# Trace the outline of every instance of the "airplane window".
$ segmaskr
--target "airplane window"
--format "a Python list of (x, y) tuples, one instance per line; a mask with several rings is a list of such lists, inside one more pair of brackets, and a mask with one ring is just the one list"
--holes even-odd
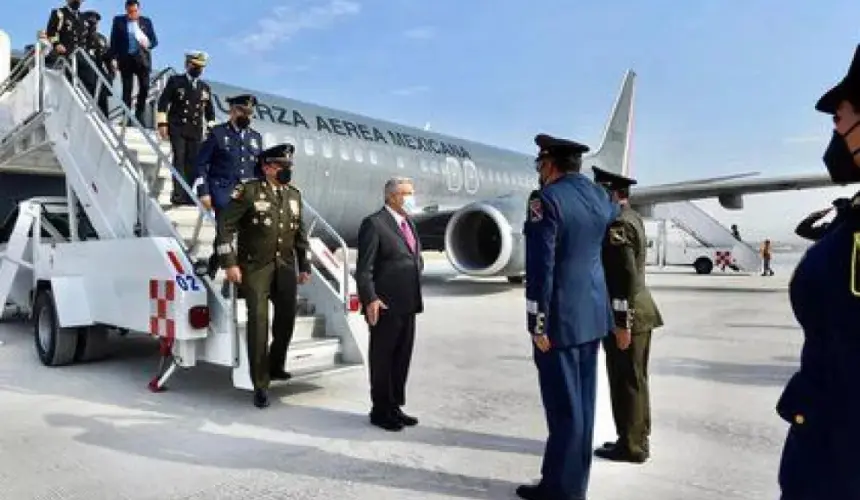
[(397, 157), (396, 160), (397, 167), (400, 169), (404, 169), (405, 167), (405, 162), (402, 157)]
[(363, 151), (357, 148), (354, 151), (354, 156), (356, 161), (359, 162), (363, 162)]
[(348, 161), (350, 160), (350, 156), (347, 145), (343, 144), (342, 143), (340, 150), (340, 155), (343, 161)]
[(323, 154), (325, 158), (332, 158), (333, 154), (333, 149), (332, 144), (326, 141), (327, 142), (324, 142), (322, 146)]
[(369, 158), (371, 163), (375, 165), (378, 164), (378, 158), (376, 153), (374, 150), (370, 150), (369, 153)]
[(304, 143), (305, 145), (305, 151), (308, 156), (310, 156), (314, 155), (315, 151), (314, 150), (314, 144), (312, 140), (310, 139), (305, 139)]

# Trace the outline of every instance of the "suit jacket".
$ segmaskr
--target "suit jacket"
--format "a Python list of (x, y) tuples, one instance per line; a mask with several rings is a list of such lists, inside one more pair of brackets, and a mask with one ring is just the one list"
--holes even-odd
[(601, 256), (603, 241), (609, 225), (619, 214), (619, 206), (612, 202), (604, 189), (580, 173), (573, 173), (564, 176), (539, 190), (533, 191), (529, 199), (524, 230), (526, 242), (526, 292), (527, 326), (530, 333), (548, 335), (553, 347), (564, 348), (581, 345), (605, 337), (611, 326), (611, 313)]
[(424, 266), (418, 234), (414, 223), (407, 218), (416, 241), (416, 252), (412, 254), (393, 216), (384, 207), (363, 220), (358, 233), (358, 253), (355, 276), (363, 314), (367, 305), (374, 300), (379, 299), (389, 307), (381, 314), (415, 314), (423, 311), (423, 300), (421, 291), (420, 278)]
[[(110, 39), (110, 58), (115, 60), (119, 58), (128, 57), (129, 46), (128, 19), (125, 14), (114, 17), (111, 30)], [(145, 63), (147, 67), (151, 68), (151, 57), (150, 53), (158, 44), (158, 40), (152, 23), (150, 19), (144, 16), (140, 16), (138, 20), (138, 24), (143, 33), (149, 38), (150, 44), (148, 50), (141, 50), (139, 55), (141, 62)]]

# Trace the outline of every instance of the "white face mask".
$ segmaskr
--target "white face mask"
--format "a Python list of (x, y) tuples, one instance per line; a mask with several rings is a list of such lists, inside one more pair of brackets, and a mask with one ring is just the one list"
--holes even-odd
[(403, 200), (403, 210), (408, 213), (411, 213), (415, 211), (415, 204), (414, 195), (404, 195)]

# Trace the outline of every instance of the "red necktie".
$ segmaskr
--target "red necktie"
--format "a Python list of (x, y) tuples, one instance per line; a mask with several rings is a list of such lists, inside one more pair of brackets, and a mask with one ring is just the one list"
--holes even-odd
[(416, 248), (416, 242), (410, 226), (406, 220), (407, 219), (403, 219), (400, 225), (400, 229), (404, 236), (406, 240), (408, 246), (411, 252), (415, 254)]

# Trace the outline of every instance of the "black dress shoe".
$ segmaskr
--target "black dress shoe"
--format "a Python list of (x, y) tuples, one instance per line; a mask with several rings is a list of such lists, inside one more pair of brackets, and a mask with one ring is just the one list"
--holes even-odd
[(401, 431), (405, 425), (392, 413), (384, 414), (371, 412), (370, 419), (371, 424), (391, 432)]
[(291, 373), (290, 373), (282, 369), (280, 370), (272, 370), (270, 373), (270, 378), (274, 380), (288, 380), (292, 377)]
[(399, 407), (395, 412), (395, 417), (405, 426), (409, 426), (409, 427), (417, 425), (420, 421), (414, 417), (404, 413)]
[(267, 391), (264, 389), (257, 389), (254, 393), (254, 405), (259, 408), (264, 408), (268, 407), (270, 403), (269, 400)]
[(526, 500), (548, 500), (549, 497), (539, 483), (538, 485), (522, 485), (516, 488), (516, 494), (517, 496)]
[[(606, 449), (610, 449), (614, 448), (618, 446), (618, 442), (608, 441), (603, 443), (602, 448)], [(642, 446), (642, 450), (644, 451), (646, 455), (650, 455), (650, 448), (649, 443), (647, 440)]]
[(641, 451), (633, 451), (627, 450), (619, 446), (614, 446), (611, 448), (601, 448), (595, 451), (595, 456), (608, 460), (619, 462), (627, 462), (640, 464), (645, 462), (649, 459), (649, 454)]

